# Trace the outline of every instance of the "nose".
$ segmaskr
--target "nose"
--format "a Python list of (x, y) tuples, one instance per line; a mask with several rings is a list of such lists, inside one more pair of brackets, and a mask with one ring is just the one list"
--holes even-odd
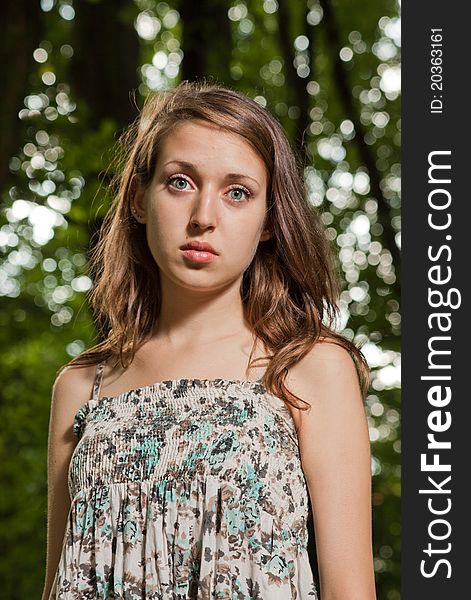
[(190, 220), (191, 227), (198, 227), (202, 229), (214, 228), (217, 216), (217, 209), (218, 199), (216, 194), (209, 189), (203, 190), (203, 189), (196, 195), (192, 210)]

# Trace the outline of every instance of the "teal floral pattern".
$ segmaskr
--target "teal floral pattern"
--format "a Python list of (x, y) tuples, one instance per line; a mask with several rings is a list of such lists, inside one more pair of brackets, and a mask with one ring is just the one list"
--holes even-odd
[(284, 402), (269, 393), (260, 381), (180, 379), (163, 381), (116, 396), (90, 400), (77, 411), (73, 425), (78, 442), (70, 461), (68, 477), (71, 502), (60, 561), (49, 600), (65, 599), (186, 600), (228, 599), (233, 600), (319, 600), (307, 553), (308, 492), (301, 466), (297, 436), (291, 416)]

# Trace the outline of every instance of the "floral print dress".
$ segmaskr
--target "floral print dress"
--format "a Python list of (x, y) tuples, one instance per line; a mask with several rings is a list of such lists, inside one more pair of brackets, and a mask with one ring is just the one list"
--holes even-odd
[(290, 413), (282, 400), (270, 394), (259, 380), (191, 379), (166, 380), (112, 397), (98, 398), (104, 363), (99, 363), (92, 398), (76, 412), (73, 428), (79, 439), (70, 461), (68, 479), (71, 502), (60, 560), (49, 600), (111, 598), (116, 599), (187, 600), (229, 599), (234, 600), (319, 600), (307, 553), (308, 492), (301, 467), (297, 435)]

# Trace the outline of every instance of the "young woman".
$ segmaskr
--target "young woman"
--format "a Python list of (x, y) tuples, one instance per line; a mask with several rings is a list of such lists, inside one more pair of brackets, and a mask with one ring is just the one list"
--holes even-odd
[[(128, 149), (117, 194), (92, 257), (91, 269), (95, 284), (90, 299), (105, 340), (63, 366), (54, 382), (49, 436), (47, 572), (43, 598), (207, 599), (212, 598), (295, 599), (350, 600), (375, 600), (372, 548), (370, 447), (363, 398), (368, 386), (368, 368), (362, 353), (333, 329), (339, 289), (331, 252), (318, 216), (307, 200), (299, 164), (278, 121), (249, 97), (215, 84), (185, 82), (174, 89), (151, 97), (124, 140)], [(312, 504), (320, 582), (315, 581), (307, 553), (308, 497)]]

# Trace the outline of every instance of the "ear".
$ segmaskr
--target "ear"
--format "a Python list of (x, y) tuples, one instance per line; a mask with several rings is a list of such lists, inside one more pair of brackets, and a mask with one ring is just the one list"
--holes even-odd
[(267, 228), (265, 229), (264, 229), (260, 237), (259, 241), (265, 241), (271, 238), (272, 236), (272, 235), (269, 229)]
[(131, 210), (132, 214), (136, 220), (140, 223), (146, 223), (147, 221), (146, 217), (147, 209), (146, 193), (145, 189), (140, 186), (136, 186), (135, 190), (131, 199)]

